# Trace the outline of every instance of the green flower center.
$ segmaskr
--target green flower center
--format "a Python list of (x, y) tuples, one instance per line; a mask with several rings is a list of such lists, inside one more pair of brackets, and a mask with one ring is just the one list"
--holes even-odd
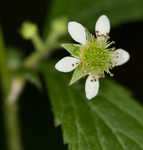
[(111, 48), (108, 48), (108, 44), (110, 44), (106, 42), (108, 41), (96, 39), (95, 38), (94, 42), (90, 42), (83, 46), (81, 56), (81, 62), (83, 71), (88, 73), (97, 75), (98, 76), (104, 76), (104, 74), (105, 72), (110, 73), (109, 70), (112, 66), (113, 62), (111, 52), (112, 54)]

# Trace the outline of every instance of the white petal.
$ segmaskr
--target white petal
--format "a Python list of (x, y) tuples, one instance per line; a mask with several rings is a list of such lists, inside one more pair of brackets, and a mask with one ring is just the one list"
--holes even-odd
[(77, 42), (82, 43), (80, 44), (85, 44), (86, 42), (86, 37), (85, 28), (80, 24), (76, 22), (69, 22), (68, 25), (68, 31), (72, 38)]
[(97, 33), (98, 31), (98, 35), (107, 35), (110, 31), (110, 22), (107, 16), (105, 15), (101, 15), (103, 16), (100, 16), (96, 23), (95, 28), (95, 32)]
[(55, 67), (58, 71), (65, 72), (70, 72), (74, 70), (78, 65), (79, 61), (79, 59), (72, 57), (67, 56), (67, 57), (62, 58), (61, 60), (56, 63)]
[(93, 77), (93, 76), (90, 75), (90, 77), (89, 75), (86, 81), (85, 86), (86, 97), (89, 99), (91, 99), (97, 95), (99, 90), (99, 81), (97, 78), (96, 81)]
[(117, 49), (114, 53), (114, 58), (115, 56), (114, 60), (115, 59), (116, 66), (119, 66), (125, 63), (129, 60), (130, 56), (128, 52), (122, 49)]

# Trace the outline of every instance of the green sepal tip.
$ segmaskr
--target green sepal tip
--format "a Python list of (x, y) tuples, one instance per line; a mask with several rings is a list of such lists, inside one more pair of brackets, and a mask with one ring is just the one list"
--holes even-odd
[(69, 85), (71, 85), (77, 81), (81, 78), (87, 75), (87, 72), (85, 72), (82, 70), (82, 66), (80, 63), (75, 70), (72, 77), (70, 82)]
[(70, 54), (78, 58), (80, 58), (80, 53), (81, 55), (80, 51), (81, 53), (81, 45), (77, 44), (62, 44), (62, 47), (66, 49)]

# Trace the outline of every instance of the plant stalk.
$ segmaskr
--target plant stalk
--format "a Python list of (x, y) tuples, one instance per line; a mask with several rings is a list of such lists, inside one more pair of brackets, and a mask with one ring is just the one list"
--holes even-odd
[(21, 141), (20, 132), (19, 121), (18, 110), (17, 103), (7, 103), (7, 101), (5, 101), (3, 105), (4, 110), (3, 108), (3, 110), (5, 119), (5, 125), (7, 137), (8, 146), (8, 150), (23, 150), (22, 144)]
[[(19, 97), (19, 96), (22, 92), (26, 82), (24, 79), (16, 76), (14, 79), (12, 78), (8, 68), (4, 54), (5, 52), (4, 46), (3, 46), (1, 47), (0, 48), (0, 73), (2, 82), (3, 98), (4, 99), (3, 104), (4, 119), (5, 121), (6, 130), (8, 145), (8, 149), (11, 150), (23, 150), (20, 134), (19, 117), (18, 112), (18, 108), (17, 101)], [(48, 40), (51, 42), (46, 41), (46, 43), (42, 43), (41, 39), (38, 37), (34, 37), (33, 42), (34, 45), (36, 49), (36, 51), (29, 56), (24, 62), (25, 67), (32, 68), (36, 66), (40, 61), (42, 58), (50, 54), (53, 49), (58, 47), (59, 46), (57, 42), (58, 37), (62, 35), (55, 34), (54, 30), (50, 36), (49, 34), (51, 40)], [(2, 34), (0, 31), (0, 45), (3, 45)], [(11, 80), (10, 81), (10, 82), (7, 81)]]
[[(2, 87), (3, 99), (3, 111), (4, 117), (5, 127), (7, 142), (7, 146), (9, 150), (22, 150), (20, 135), (19, 128), (19, 120), (18, 115), (17, 104), (13, 101), (14, 97), (13, 95), (16, 93), (17, 93), (15, 89), (14, 86), (16, 82), (12, 80), (11, 74), (8, 68), (6, 61), (5, 51), (5, 47), (3, 37), (1, 27), (0, 29), (0, 74)], [(11, 93), (10, 91), (14, 91), (15, 90), (15, 91), (11, 96), (10, 92)]]

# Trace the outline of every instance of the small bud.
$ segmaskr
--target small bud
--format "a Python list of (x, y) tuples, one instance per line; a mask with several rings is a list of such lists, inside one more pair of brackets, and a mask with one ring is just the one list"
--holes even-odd
[(63, 17), (61, 18), (56, 19), (52, 22), (51, 27), (52, 25), (52, 29), (56, 34), (60, 35), (65, 34), (67, 29), (66, 30), (67, 23), (67, 19)]
[(21, 30), (21, 34), (23, 37), (23, 38), (27, 39), (31, 39), (37, 34), (38, 30), (36, 25), (32, 23), (28, 22), (24, 22), (22, 25)]

